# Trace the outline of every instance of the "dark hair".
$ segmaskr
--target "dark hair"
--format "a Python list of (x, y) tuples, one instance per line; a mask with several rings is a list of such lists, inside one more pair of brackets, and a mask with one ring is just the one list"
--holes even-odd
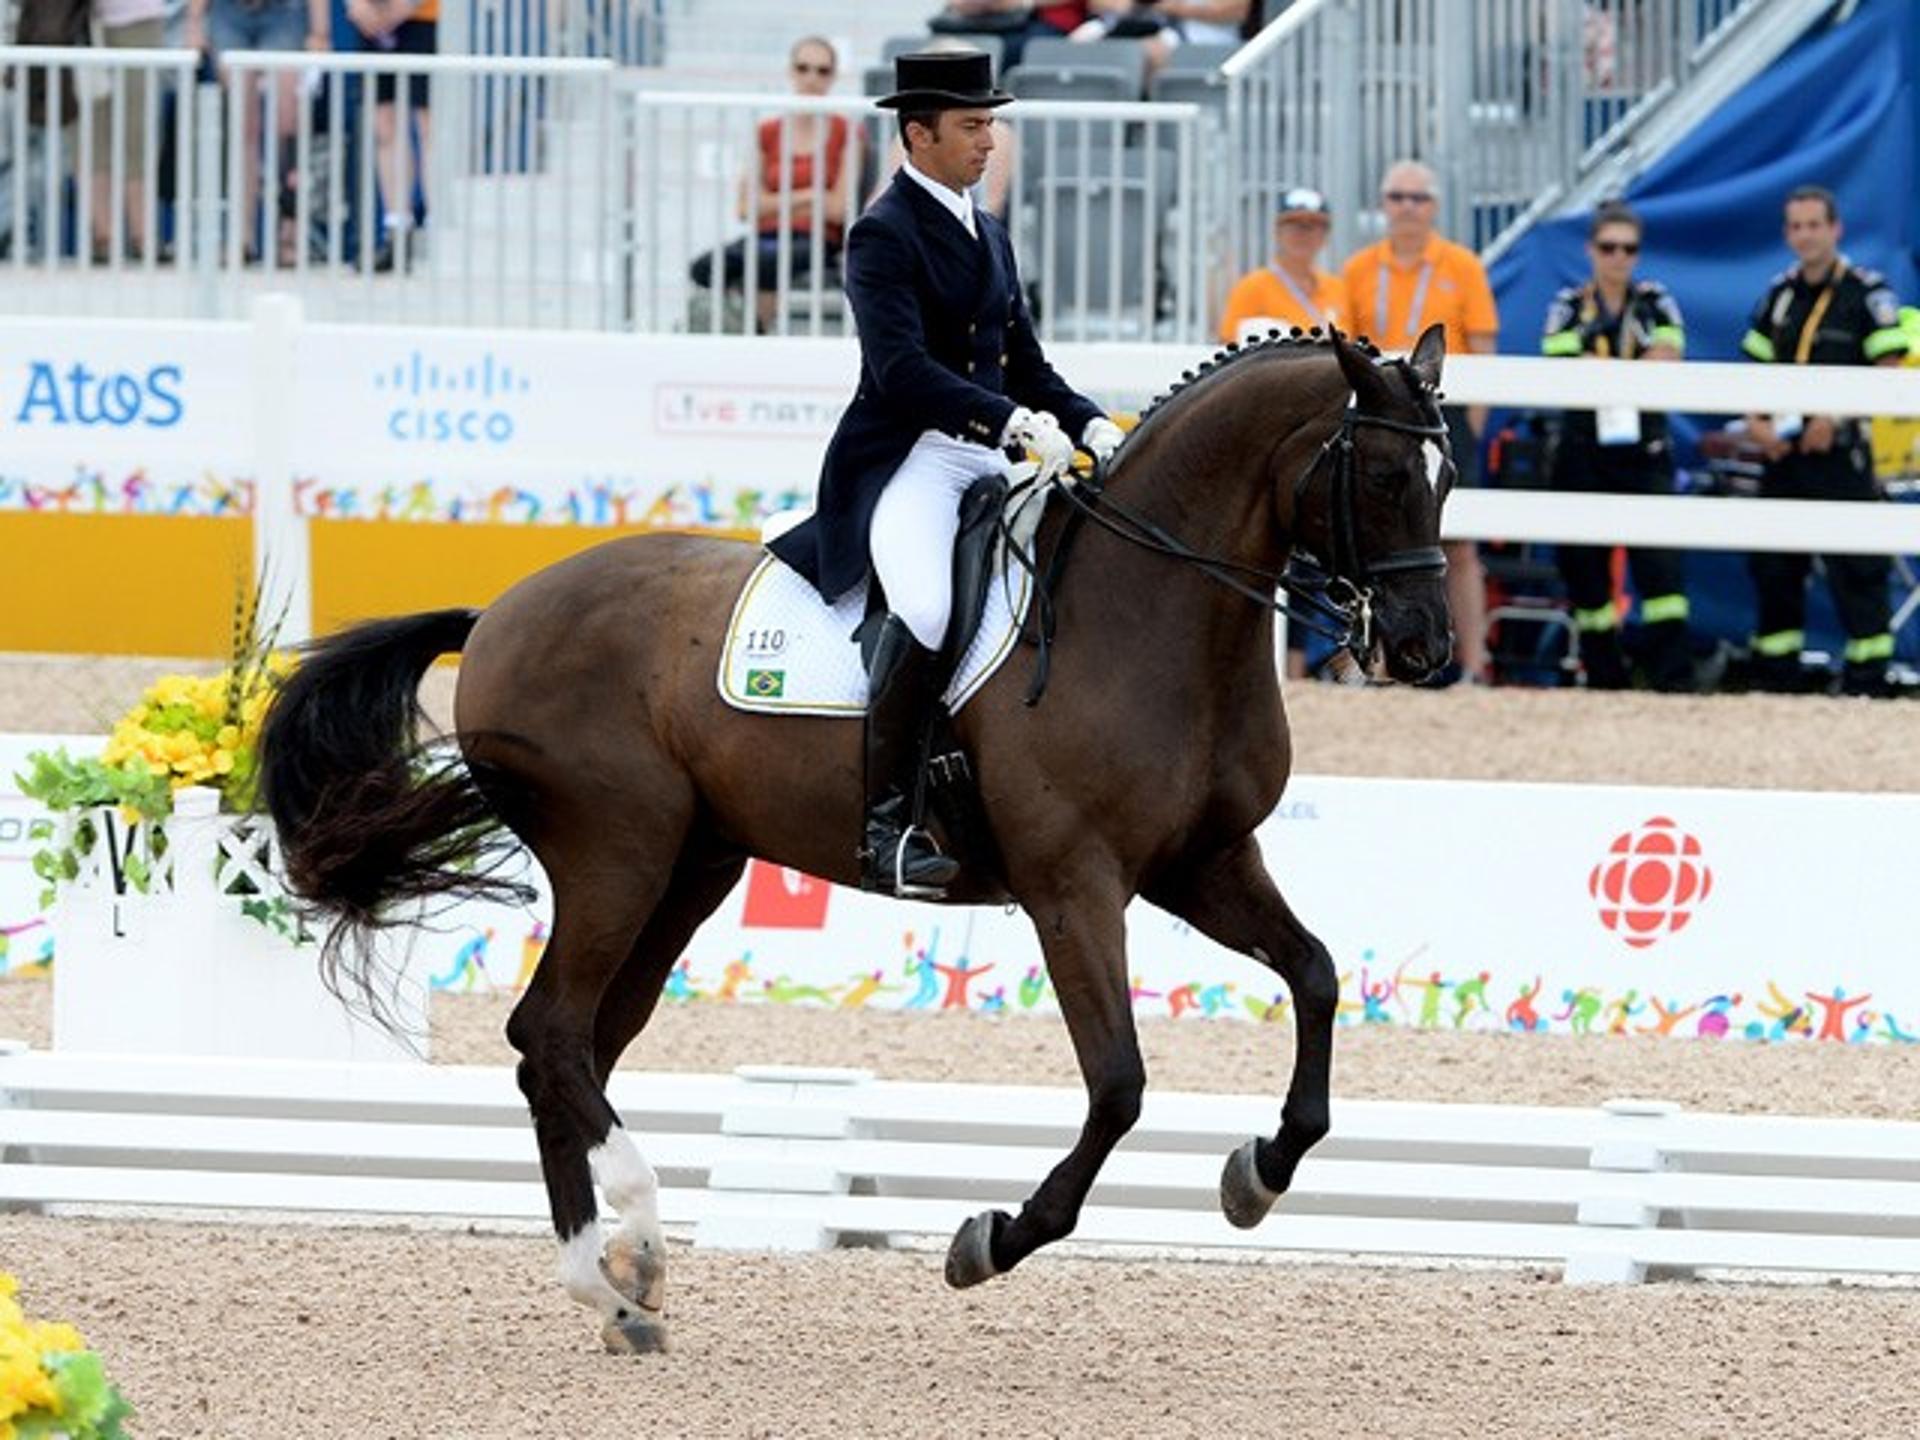
[(1836, 222), (1839, 218), (1837, 200), (1833, 192), (1826, 187), (1808, 184), (1796, 187), (1788, 194), (1782, 209), (1797, 202), (1817, 201), (1823, 204), (1828, 222)]
[(935, 110), (901, 110), (897, 115), (900, 138), (903, 149), (910, 153), (911, 149), (907, 134), (907, 127), (911, 124), (919, 124), (937, 139), (941, 111)]
[(1639, 235), (1644, 234), (1644, 226), (1638, 214), (1622, 200), (1608, 200), (1596, 207), (1590, 222), (1588, 233), (1588, 240), (1596, 238), (1602, 229), (1611, 225), (1628, 225)]

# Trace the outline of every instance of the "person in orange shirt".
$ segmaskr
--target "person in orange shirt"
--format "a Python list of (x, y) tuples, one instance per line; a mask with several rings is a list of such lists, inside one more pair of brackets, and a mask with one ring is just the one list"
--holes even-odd
[[(1434, 230), (1439, 188), (1433, 171), (1417, 162), (1402, 159), (1389, 167), (1380, 186), (1386, 238), (1357, 252), (1346, 263), (1343, 273), (1353, 328), (1389, 352), (1407, 351), (1427, 325), (1444, 323), (1447, 353), (1494, 353), (1499, 317), (1483, 265), (1471, 250), (1442, 238)], [(1485, 574), (1473, 542), (1447, 543), (1449, 601), (1456, 635), (1456, 658), (1463, 677), (1473, 683), (1487, 680)], [(1463, 412), (1457, 406), (1446, 409), (1459, 485), (1478, 484), (1478, 444), (1486, 423), (1486, 407), (1475, 406)]]
[(1331, 214), (1325, 197), (1318, 190), (1296, 186), (1283, 192), (1274, 225), (1274, 256), (1270, 263), (1241, 277), (1229, 293), (1220, 326), (1221, 339), (1232, 344), (1261, 336), (1271, 330), (1351, 328), (1344, 282), (1315, 264), (1328, 238)]

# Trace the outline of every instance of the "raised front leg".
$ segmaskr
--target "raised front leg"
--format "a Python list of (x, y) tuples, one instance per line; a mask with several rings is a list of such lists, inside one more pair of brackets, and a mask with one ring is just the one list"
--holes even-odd
[(1075, 1145), (1013, 1217), (1001, 1211), (986, 1212), (967, 1221), (955, 1236), (946, 1263), (946, 1278), (956, 1289), (970, 1286), (1007, 1271), (1036, 1250), (1071, 1233), (1098, 1172), (1112, 1149), (1138, 1119), (1146, 1079), (1132, 1018), (1125, 959), (1124, 900), (1115, 887), (1102, 886), (1095, 897), (1079, 887), (1027, 902), (1071, 1038), (1089, 1097), (1088, 1115)]
[(1293, 996), (1296, 1024), (1296, 1056), (1278, 1132), (1273, 1138), (1250, 1141), (1229, 1157), (1222, 1179), (1222, 1207), (1231, 1223), (1245, 1229), (1258, 1223), (1290, 1185), (1300, 1158), (1329, 1131), (1329, 1096), (1333, 1030), (1338, 997), (1338, 977), (1328, 949), (1298, 921), (1267, 873), (1254, 840), (1248, 836), (1227, 850), (1183, 866), (1148, 889), (1147, 898), (1229, 949), (1252, 956), (1281, 975)]

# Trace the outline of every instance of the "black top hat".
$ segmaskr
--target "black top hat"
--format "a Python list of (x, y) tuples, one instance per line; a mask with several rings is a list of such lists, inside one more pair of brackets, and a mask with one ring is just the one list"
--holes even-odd
[(879, 107), (910, 111), (935, 111), (964, 108), (991, 108), (1011, 102), (1015, 97), (992, 86), (992, 59), (982, 50), (901, 54), (895, 58), (895, 92), (874, 101)]

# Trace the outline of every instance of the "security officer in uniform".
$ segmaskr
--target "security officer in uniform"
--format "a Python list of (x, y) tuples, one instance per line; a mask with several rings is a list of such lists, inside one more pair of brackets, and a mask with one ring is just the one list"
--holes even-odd
[(1018, 446), (1036, 455), (1044, 473), (1061, 474), (1071, 461), (1075, 442), (1104, 462), (1119, 445), (1123, 433), (1093, 402), (1071, 389), (1047, 363), (1032, 327), (1007, 230), (970, 198), (995, 144), (992, 110), (1014, 98), (993, 88), (990, 58), (981, 51), (906, 54), (896, 58), (896, 92), (875, 102), (898, 113), (905, 160), (893, 181), (848, 232), (844, 282), (861, 344), (861, 379), (826, 452), (814, 516), (771, 542), (777, 556), (807, 577), (830, 603), (873, 574), (888, 606), (871, 648), (865, 740), (866, 825), (860, 854), (865, 888), (922, 896), (939, 895), (959, 869), (911, 819), (924, 738), (939, 700), (936, 664), (952, 608), (952, 559), (960, 497), (979, 476), (1008, 468), (1004, 447)]
[[(1634, 276), (1644, 226), (1635, 212), (1620, 202), (1598, 206), (1589, 228), (1590, 280), (1560, 289), (1548, 308), (1542, 343), (1543, 355), (1678, 361), (1685, 347), (1684, 321), (1676, 301), (1661, 284)], [(1565, 413), (1554, 460), (1553, 482), (1556, 489), (1624, 494), (1672, 494), (1674, 468), (1665, 416), (1626, 407), (1596, 410)], [(1641, 617), (1641, 658), (1648, 684), (1661, 691), (1694, 689), (1694, 670), (1688, 631), (1689, 610), (1682, 555), (1672, 550), (1634, 547), (1629, 559)], [(1626, 689), (1631, 678), (1612, 590), (1610, 548), (1566, 544), (1557, 550), (1559, 567), (1571, 601), (1588, 685), (1597, 689)]]
[[(1900, 364), (1913, 341), (1901, 325), (1898, 301), (1881, 275), (1850, 263), (1837, 249), (1842, 230), (1834, 195), (1822, 187), (1795, 188), (1785, 203), (1785, 237), (1800, 263), (1775, 278), (1753, 315), (1741, 348), (1753, 359), (1767, 363), (1808, 365)], [(1761, 491), (1767, 497), (1865, 501), (1879, 499), (1867, 435), (1858, 420), (1825, 415), (1748, 417), (1749, 432), (1768, 456)], [(1848, 638), (1841, 682), (1843, 694), (1888, 694), (1887, 668), (1894, 649), (1888, 592), (1889, 562), (1884, 556), (1834, 555), (1824, 561), (1834, 604)], [(1811, 562), (1806, 555), (1763, 553), (1749, 558), (1759, 600), (1751, 676), (1757, 688), (1793, 691), (1807, 688), (1800, 657), (1804, 642), (1805, 585)]]

